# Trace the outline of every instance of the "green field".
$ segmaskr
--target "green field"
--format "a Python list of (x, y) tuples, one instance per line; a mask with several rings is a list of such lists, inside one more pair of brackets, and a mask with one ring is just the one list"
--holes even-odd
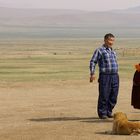
[[(102, 44), (103, 39), (84, 38), (77, 38), (75, 39), (71, 38), (67, 39), (63, 38), (59, 39), (39, 39), (38, 40), (32, 39), (28, 39), (24, 40), (22, 39), (0, 40), (0, 79), (1, 83), (18, 82), (28, 82), (39, 81), (62, 80), (84, 80), (89, 79), (89, 62), (91, 58), (93, 52), (96, 48)], [(116, 39), (114, 46), (114, 48), (118, 54), (118, 58), (120, 78), (132, 79), (135, 70), (134, 65), (140, 62), (140, 39)], [(98, 69), (96, 73), (98, 77)]]

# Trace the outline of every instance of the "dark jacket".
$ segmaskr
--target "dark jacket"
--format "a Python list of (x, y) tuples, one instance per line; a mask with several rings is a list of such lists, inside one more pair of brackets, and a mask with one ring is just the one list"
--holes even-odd
[(131, 104), (134, 108), (139, 109), (140, 109), (140, 72), (136, 71), (133, 78), (133, 82), (132, 93)]

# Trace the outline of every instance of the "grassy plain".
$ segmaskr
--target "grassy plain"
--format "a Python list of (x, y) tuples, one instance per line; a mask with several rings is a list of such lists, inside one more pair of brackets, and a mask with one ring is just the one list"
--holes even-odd
[[(130, 140), (132, 139), (139, 140), (139, 136), (117, 136), (104, 133), (112, 129), (112, 120), (103, 121), (98, 119), (96, 110), (97, 106), (98, 90), (98, 85), (97, 80), (91, 84), (89, 81), (89, 62), (95, 49), (103, 43), (103, 39), (85, 38), (76, 39), (71, 38), (67, 39), (60, 39), (28, 39), (24, 40), (22, 39), (0, 40), (0, 111), (1, 109), (0, 118), (0, 139), (3, 140), (95, 140), (101, 140), (104, 136), (104, 140), (112, 139), (117, 140), (119, 139), (124, 140)], [(140, 62), (140, 39), (128, 39), (116, 39), (116, 43), (114, 44), (114, 48), (118, 54), (118, 58), (120, 79), (120, 88), (118, 102), (113, 112), (120, 111), (125, 112), (128, 116), (129, 120), (136, 121), (140, 120), (139, 110), (134, 110), (131, 106), (131, 100), (132, 80), (135, 69), (134, 65)], [(95, 74), (98, 76), (98, 66)]]
[[(87, 79), (89, 75), (89, 62), (91, 58), (93, 52), (96, 48), (102, 44), (102, 39), (51, 39), (47, 40), (10, 40), (0, 41), (0, 78), (1, 82), (25, 82), (44, 81), (46, 82), (52, 80), (78, 80)], [(118, 54), (119, 71), (122, 78), (131, 78), (134, 71), (134, 65), (139, 63), (140, 57), (140, 43), (139, 39), (117, 39), (114, 48)]]

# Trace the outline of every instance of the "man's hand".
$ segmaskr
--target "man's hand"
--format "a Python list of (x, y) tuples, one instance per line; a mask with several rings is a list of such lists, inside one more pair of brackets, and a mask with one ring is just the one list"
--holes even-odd
[(94, 82), (92, 81), (95, 80), (95, 75), (93, 74), (94, 75), (90, 75), (90, 82)]

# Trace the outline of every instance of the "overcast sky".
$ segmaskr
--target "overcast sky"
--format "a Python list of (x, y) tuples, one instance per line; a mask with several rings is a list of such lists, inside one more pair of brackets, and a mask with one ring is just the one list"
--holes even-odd
[(0, 0), (0, 7), (8, 7), (25, 8), (41, 8), (58, 9), (78, 9), (82, 10), (97, 11), (101, 11), (115, 9), (124, 9), (130, 7), (140, 6), (140, 0)]

